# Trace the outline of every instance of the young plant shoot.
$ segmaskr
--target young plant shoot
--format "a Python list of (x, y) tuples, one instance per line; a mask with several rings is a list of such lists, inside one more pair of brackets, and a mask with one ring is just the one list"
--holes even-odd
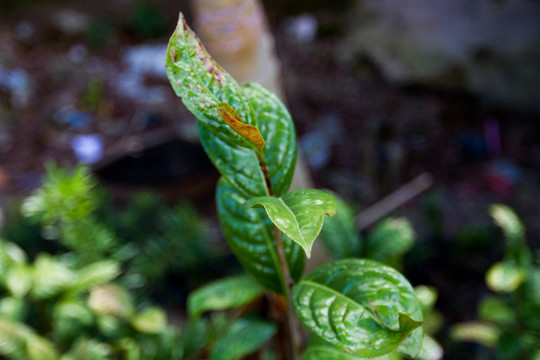
[[(295, 166), (297, 146), (294, 125), (286, 108), (274, 94), (257, 84), (240, 85), (211, 58), (196, 35), (187, 25), (181, 14), (178, 25), (170, 40), (166, 58), (167, 74), (173, 88), (185, 105), (196, 117), (201, 142), (210, 159), (221, 174), (217, 187), (216, 197), (219, 221), (226, 240), (247, 273), (268, 292), (285, 295), (288, 306), (286, 313), (290, 336), (291, 358), (299, 359), (302, 346), (294, 312), (305, 326), (324, 342), (316, 345), (317, 351), (309, 347), (304, 350), (304, 359), (328, 359), (324, 354), (333, 354), (331, 359), (350, 359), (381, 356), (395, 350), (415, 357), (422, 344), (422, 313), (413, 289), (406, 279), (395, 270), (372, 260), (346, 259), (326, 264), (302, 278), (305, 257), (310, 257), (312, 246), (322, 228), (325, 216), (334, 216), (338, 207), (330, 194), (312, 188), (288, 192)], [(238, 307), (243, 302), (232, 299), (215, 303), (205, 298), (204, 311), (223, 310), (224, 306)], [(246, 282), (248, 278), (241, 281), (225, 280), (226, 286), (231, 286), (229, 298), (242, 291), (233, 287)], [(223, 286), (218, 283), (206, 291), (204, 297), (223, 295)], [(199, 315), (203, 310), (194, 310)]]

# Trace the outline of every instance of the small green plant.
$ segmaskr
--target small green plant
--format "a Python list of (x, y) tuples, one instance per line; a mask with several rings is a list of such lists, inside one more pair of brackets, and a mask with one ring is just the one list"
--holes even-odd
[[(189, 276), (189, 280), (197, 284), (212, 265), (219, 266), (224, 251), (219, 251), (207, 223), (197, 213), (191, 204), (183, 201), (172, 208), (167, 205), (154, 194), (147, 192), (136, 193), (127, 203), (123, 209), (111, 204), (106, 192), (101, 188), (86, 166), (80, 165), (73, 169), (64, 168), (48, 162), (42, 186), (23, 202), (22, 212), (26, 219), (25, 227), (29, 221), (40, 224), (42, 237), (49, 240), (56, 240), (68, 250), (68, 254), (79, 267), (107, 258), (113, 259), (122, 265), (124, 274), (120, 281), (130, 289), (158, 291), (165, 291), (170, 286), (165, 282), (170, 275), (185, 276), (195, 273), (201, 276)], [(39, 237), (24, 241), (25, 246), (32, 242), (35, 248), (39, 243), (43, 252), (43, 241)], [(15, 236), (13, 241), (20, 242), (21, 231), (11, 231), (9, 226), (5, 232)]]
[[(189, 28), (181, 14), (177, 28), (170, 40), (167, 55), (167, 73), (172, 86), (188, 109), (196, 116), (200, 139), (208, 155), (221, 174), (216, 193), (219, 221), (227, 242), (249, 276), (218, 281), (192, 294), (188, 302), (193, 328), (200, 328), (200, 349), (206, 345), (206, 350), (192, 349), (192, 358), (239, 359), (262, 348), (277, 334), (283, 333), (280, 325), (287, 322), (289, 346), (280, 348), (281, 357), (299, 359), (302, 343), (294, 312), (305, 326), (323, 342), (314, 347), (308, 346), (302, 355), (303, 359), (352, 359), (382, 356), (396, 349), (413, 357), (420, 351), (422, 341), (422, 311), (413, 288), (399, 272), (376, 261), (356, 258), (342, 259), (323, 265), (302, 278), (304, 255), (310, 257), (312, 245), (321, 230), (325, 216), (335, 214), (337, 206), (332, 196), (325, 192), (309, 189), (288, 192), (296, 160), (296, 137), (292, 121), (285, 107), (275, 95), (255, 83), (242, 87), (210, 57), (197, 37)], [(271, 316), (279, 325), (268, 321), (264, 313), (249, 311), (250, 307), (263, 293), (273, 309), (283, 309), (284, 316)], [(208, 321), (199, 320), (203, 312), (236, 308), (228, 323), (213, 317)], [(271, 350), (261, 350), (264, 356), (271, 356)]]
[(540, 359), (540, 258), (533, 259), (533, 255), (525, 240), (525, 230), (524, 226), (518, 217), (509, 207), (499, 204), (491, 205), (489, 212), (495, 222), (502, 230), (506, 245), (506, 250), (503, 260), (492, 265), (486, 273), (486, 285), (496, 294), (486, 296), (480, 303), (478, 313), (479, 320), (456, 325), (452, 330), (452, 335), (455, 340), (476, 342), (494, 350), (497, 359), (505, 360), (522, 359)]
[(54, 256), (43, 253), (39, 254), (33, 262), (28, 261), (26, 253), (14, 243), (0, 239), (0, 357), (15, 360), (37, 360), (144, 359), (176, 359), (182, 356), (179, 329), (167, 324), (165, 312), (160, 308), (137, 302), (125, 288), (113, 282), (121, 273), (120, 263), (110, 260), (103, 260), (79, 266), (72, 261), (73, 256)]

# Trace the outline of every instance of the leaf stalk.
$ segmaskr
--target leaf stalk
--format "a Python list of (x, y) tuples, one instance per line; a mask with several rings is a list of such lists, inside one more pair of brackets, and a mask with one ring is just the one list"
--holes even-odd
[[(297, 322), (293, 309), (291, 295), (294, 282), (290, 274), (289, 268), (286, 259), (281, 232), (275, 224), (273, 224), (275, 242), (276, 244), (276, 249), (283, 279), (283, 286), (287, 302), (286, 320), (289, 332), (290, 340), (290, 346), (294, 360), (300, 360), (300, 353), (301, 339)], [(263, 173), (269, 195), (275, 197), (275, 193), (272, 186), (268, 165), (263, 150), (258, 148), (255, 148), (261, 170)]]

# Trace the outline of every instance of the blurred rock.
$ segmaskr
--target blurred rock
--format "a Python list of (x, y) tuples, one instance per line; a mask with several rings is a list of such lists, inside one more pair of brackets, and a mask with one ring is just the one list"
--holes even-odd
[(510, 106), (540, 112), (540, 25), (540, 2), (525, 0), (499, 1), (489, 0), (458, 0), (454, 1), (438, 0), (406, 0), (398, 2), (387, 0), (365, 0), (356, 2), (355, 10), (350, 15), (351, 25), (348, 36), (343, 46), (343, 58), (350, 60), (367, 56), (377, 64), (388, 79), (395, 82), (421, 84), (433, 87), (464, 91), (479, 95), (485, 100), (498, 105)]

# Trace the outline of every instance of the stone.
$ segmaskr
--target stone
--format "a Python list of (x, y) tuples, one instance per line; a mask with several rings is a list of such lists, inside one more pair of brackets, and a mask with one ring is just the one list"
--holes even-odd
[(386, 78), (394, 83), (423, 85), (430, 87), (468, 92), (491, 104), (536, 112), (540, 112), (540, 34), (540, 2), (527, 0), (452, 0), (403, 0), (398, 2), (390, 0), (363, 0), (357, 2), (349, 17), (348, 35), (342, 46), (341, 57), (347, 61), (354, 61), (360, 57), (366, 57), (375, 63)]

